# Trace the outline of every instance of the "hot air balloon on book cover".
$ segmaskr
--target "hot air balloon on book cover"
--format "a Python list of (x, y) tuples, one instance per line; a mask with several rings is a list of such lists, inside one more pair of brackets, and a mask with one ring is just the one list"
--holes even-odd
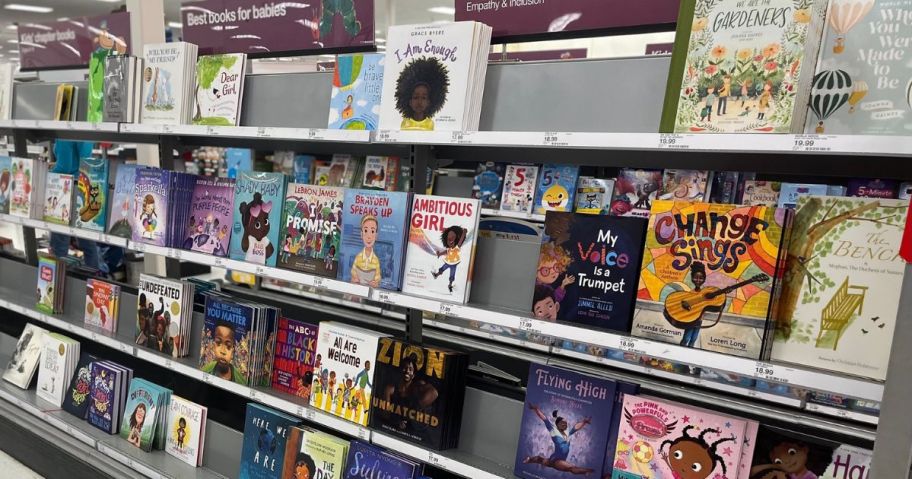
[(373, 130), (377, 128), (383, 80), (384, 62), (385, 54), (353, 54), (337, 56), (335, 70), (333, 76), (333, 85), (330, 103), (328, 129)]
[(912, 0), (830, 0), (825, 31), (813, 83), (805, 129), (806, 133), (829, 134), (906, 135), (912, 134), (912, 72), (907, 53), (908, 47), (896, 42), (912, 37)]

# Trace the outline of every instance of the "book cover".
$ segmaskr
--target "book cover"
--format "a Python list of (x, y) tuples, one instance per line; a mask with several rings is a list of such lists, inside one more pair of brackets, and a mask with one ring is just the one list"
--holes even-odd
[(615, 180), (611, 179), (603, 179), (587, 177), (580, 177), (577, 189), (575, 209), (574, 211), (581, 214), (604, 215), (608, 215), (610, 210), (610, 204), (615, 185)]
[(36, 185), (35, 169), (33, 164), (35, 160), (24, 158), (11, 158), (11, 174), (12, 182), (10, 188), (10, 199), (9, 214), (28, 218), (32, 217), (32, 193)]
[(728, 204), (735, 204), (739, 202), (738, 199), (739, 183), (743, 174), (735, 171), (717, 171), (712, 174), (707, 202), (713, 203)]
[(90, 354), (83, 352), (80, 356), (79, 361), (74, 371), (62, 406), (64, 410), (81, 419), (85, 420), (90, 400), (90, 393), (93, 382), (92, 371), (92, 363), (98, 359)]
[(132, 241), (140, 241), (160, 246), (167, 246), (169, 219), (169, 196), (171, 189), (171, 171), (154, 168), (141, 168), (136, 171), (133, 199), (133, 210), (132, 221), (133, 225), (132, 236)]
[(873, 451), (849, 445), (841, 444), (834, 452), (832, 462), (823, 475), (818, 479), (846, 479), (863, 478), (867, 479), (871, 477), (870, 473), (873, 456)]
[(763, 347), (767, 334), (767, 322), (775, 297), (775, 284), (781, 272), (778, 268), (785, 245), (783, 241), (788, 221), (786, 209), (761, 206), (724, 205), (659, 200), (654, 203), (647, 233), (637, 297), (638, 312), (633, 322), (632, 335), (703, 349), (757, 359), (763, 355)]
[(410, 200), (408, 193), (365, 190), (347, 189), (344, 198), (345, 211), (342, 217), (342, 228), (341, 249), (339, 259), (340, 279), (347, 282), (395, 291), (400, 289), (402, 280), (402, 267), (405, 256), (405, 242)]
[(213, 296), (207, 296), (205, 306), (205, 316), (201, 340), (199, 364), (202, 371), (215, 375), (223, 379), (244, 385), (249, 384), (252, 372), (251, 358), (253, 357), (252, 346), (256, 332), (252, 330), (254, 319), (254, 309), (248, 305), (236, 303)]
[(500, 205), (500, 211), (514, 213), (518, 213), (531, 214), (535, 205), (534, 201), (539, 170), (539, 166), (523, 165), (507, 165), (504, 180), (502, 198)]
[(251, 402), (247, 404), (240, 467), (240, 479), (280, 479), (282, 473), (284, 456), (290, 429), (300, 423), (298, 419), (259, 404)]
[(135, 379), (130, 382), (129, 391), (125, 399), (125, 406), (121, 422), (120, 437), (135, 446), (147, 452), (151, 451), (154, 434), (159, 413), (159, 407), (161, 391), (150, 387), (145, 381)]
[(582, 374), (566, 369), (533, 363), (530, 367), (514, 471), (515, 476), (526, 479), (557, 479), (569, 477), (569, 473), (577, 475), (587, 475), (600, 474), (603, 466), (616, 390), (616, 383), (610, 380)]
[(196, 68), (195, 101), (195, 111), (191, 123), (198, 125), (227, 126), (238, 126), (246, 65), (246, 53), (231, 53), (229, 54), (208, 55), (198, 56)]
[(117, 122), (131, 121), (127, 105), (133, 100), (127, 97), (131, 92), (130, 78), (133, 74), (131, 67), (130, 57), (125, 55), (109, 55), (104, 60), (104, 75), (102, 84), (103, 90), (103, 98), (100, 121)]
[(109, 206), (109, 216), (108, 233), (119, 237), (132, 238), (134, 220), (133, 215), (134, 189), (138, 166), (133, 164), (122, 164), (117, 167), (114, 185), (114, 189)]
[(868, 179), (849, 179), (846, 196), (857, 197), (879, 198), (890, 199), (897, 198), (898, 184), (895, 180)]
[(23, 389), (27, 389), (33, 377), (38, 365), (44, 338), (47, 331), (28, 322), (25, 327), (17, 342), (15, 349), (10, 359), (3, 374), (3, 379)]
[(57, 406), (61, 406), (67, 389), (67, 382), (72, 374), (72, 370), (67, 368), (76, 365), (73, 361), (78, 354), (79, 344), (71, 339), (55, 333), (44, 334), (36, 391), (37, 396)]
[(345, 461), (348, 455), (349, 441), (335, 437), (329, 434), (301, 427), (292, 427), (289, 431), (284, 459), (284, 467), (282, 473), (282, 479), (296, 479), (304, 477), (327, 479), (342, 479), (344, 472)]
[[(900, 199), (907, 200), (912, 199), (912, 182), (904, 182), (899, 185), (898, 192), (898, 198)], [(2, 180), (0, 180), (0, 188), (2, 188)]]
[(85, 324), (103, 329), (112, 332), (116, 332), (120, 295), (120, 286), (97, 279), (93, 278), (88, 278), (86, 285), (86, 302), (84, 320)]
[(532, 310), (536, 318), (549, 321), (564, 321), (599, 328), (627, 332), (634, 312), (633, 305), (635, 297), (647, 221), (641, 218), (624, 218), (556, 212), (548, 212), (539, 256)]
[(794, 209), (797, 205), (798, 199), (802, 196), (817, 195), (821, 196), (830, 194), (827, 185), (817, 184), (785, 183), (781, 183), (780, 188), (779, 202), (778, 205), (781, 208), (789, 208)]
[(577, 181), (579, 174), (579, 167), (574, 165), (545, 164), (541, 169), (535, 199), (534, 214), (544, 214), (549, 211), (567, 212), (573, 210)]
[(443, 449), (452, 445), (453, 431), (462, 421), (461, 399), (464, 395), (466, 355), (451, 350), (427, 347), (395, 338), (381, 338), (374, 377), (375, 393), (372, 399), (370, 425), (372, 429), (435, 449)]
[(667, 200), (700, 201), (705, 201), (706, 197), (708, 179), (710, 175), (708, 171), (704, 170), (665, 169), (663, 174), (662, 189), (658, 195), (658, 199)]
[(866, 0), (860, 2), (838, 1), (828, 2), (827, 20), (816, 68), (805, 131), (809, 133), (851, 135), (887, 135), (908, 136), (912, 130), (912, 122), (910, 118), (908, 60), (903, 53), (908, 48), (900, 40), (909, 37), (909, 24), (905, 19), (912, 6), (911, 0), (881, 1)]
[(772, 354), (774, 359), (880, 380), (885, 380), (904, 273), (904, 262), (898, 254), (909, 202), (901, 200), (810, 196), (800, 198), (789, 245)]
[(99, 122), (103, 121), (103, 115), (105, 100), (105, 91), (104, 87), (106, 59), (112, 52), (112, 48), (96, 48), (92, 51), (89, 62), (88, 75), (88, 81), (86, 121), (91, 122)]
[(257, 264), (276, 266), (277, 249), (282, 213), (282, 207), (285, 196), (285, 176), (280, 173), (260, 173), (243, 171), (238, 174), (235, 190), (233, 214), (233, 223), (230, 241), (230, 259), (242, 260)]
[(157, 351), (177, 357), (180, 353), (182, 316), (186, 314), (192, 314), (192, 311), (183, 311), (183, 300), (184, 290), (181, 282), (145, 274), (141, 274), (138, 287), (137, 318), (135, 337), (135, 343)]
[(409, 225), (409, 239), (404, 268), (402, 291), (416, 295), (462, 303), (466, 302), (469, 296), (480, 209), (479, 200), (414, 194)]
[[(143, 57), (146, 63), (143, 71), (141, 123), (156, 124), (179, 125), (185, 123), (188, 88), (192, 81), (191, 72), (187, 71), (188, 61), (188, 44), (182, 42), (153, 44), (144, 45)], [(193, 54), (195, 66), (195, 50)]]
[(182, 248), (223, 257), (227, 256), (230, 242), (233, 213), (235, 181), (227, 178), (207, 177), (200, 176), (196, 178), (190, 205), (190, 217), (182, 243)]
[(75, 209), (77, 213), (75, 217), (75, 226), (81, 228), (104, 232), (107, 221), (107, 213), (109, 164), (106, 158), (82, 158), (80, 160), (75, 199)]
[[(0, 156), (0, 214), (10, 214), (10, 198), (12, 186), (11, 184), (13, 181), (11, 169), (12, 165), (12, 159), (8, 156)], [(0, 71), (2, 71), (2, 66), (0, 66)]]
[(317, 341), (318, 325), (311, 324), (280, 316), (276, 335), (274, 359), (271, 382), (272, 388), (281, 391), (309, 400), (314, 378), (314, 366), (317, 350)]
[(310, 155), (299, 155), (294, 155), (293, 162), (293, 180), (295, 183), (312, 184), (313, 164), (317, 157)]
[(57, 286), (59, 264), (57, 259), (49, 256), (40, 255), (38, 263), (37, 295), (38, 299), (36, 306), (38, 310), (48, 314), (55, 314), (58, 303), (54, 297), (58, 294), (58, 284)]
[(369, 130), (376, 130), (379, 124), (379, 116), (383, 89), (385, 57), (384, 53), (364, 54), (337, 55), (336, 65), (333, 75), (328, 121), (328, 129)]
[(398, 157), (386, 156), (367, 156), (365, 159), (365, 164), (360, 187), (368, 189), (374, 189), (390, 191), (396, 191), (398, 186), (399, 172), (399, 167), (400, 161)]
[(770, 0), (762, 5), (738, 0), (687, 0), (681, 4), (677, 26), (677, 38), (666, 93), (660, 131), (687, 133), (797, 133), (803, 131), (812, 72), (812, 66), (818, 50), (826, 3), (809, 0)]
[(65, 225), (71, 225), (73, 202), (73, 195), (74, 179), (73, 175), (52, 172), (48, 172), (47, 181), (45, 188), (44, 209), (43, 219), (48, 222)]
[(334, 322), (324, 322), (320, 324), (317, 345), (317, 356), (314, 366), (314, 371), (320, 371), (315, 377), (309, 404), (313, 407), (364, 426), (368, 426), (371, 397), (373, 393), (374, 372), (372, 366), (376, 359), (379, 339), (387, 335), (365, 329)]
[(207, 413), (207, 408), (177, 396), (172, 395), (164, 425), (167, 429), (167, 435), (165, 451), (169, 454), (192, 466), (200, 465), (203, 451), (203, 440), (205, 432), (205, 424)]
[(482, 209), (488, 209), (499, 210), (501, 204), (502, 194), (504, 187), (504, 182), (507, 166), (502, 163), (488, 162), (483, 162), (478, 165), (474, 179), (472, 194), (472, 198), (480, 200)]
[(290, 183), (287, 188), (282, 216), (283, 220), (279, 234), (280, 244), (279, 258), (277, 263), (279, 267), (315, 275), (335, 278), (338, 273), (338, 258), (340, 247), (342, 214), (345, 189), (337, 187), (325, 187), (294, 183)]
[(110, 434), (114, 434), (115, 418), (117, 404), (115, 400), (121, 394), (115, 386), (117, 371), (105, 362), (92, 362), (92, 383), (90, 391), (90, 399), (87, 414), (87, 421), (94, 426)]
[(344, 479), (371, 479), (383, 477), (387, 478), (418, 479), (423, 468), (420, 464), (391, 453), (376, 446), (355, 439), (350, 444), (348, 456), (345, 467)]
[[(833, 464), (834, 454), (840, 445), (831, 441), (783, 429), (763, 425), (759, 428), (750, 471), (752, 477), (777, 477), (816, 478), (825, 478), (827, 469)], [(865, 476), (854, 476), (860, 478)]]
[(773, 181), (748, 180), (744, 182), (744, 190), (741, 203), (750, 206), (769, 206), (773, 207), (778, 205), (782, 183)]
[(663, 174), (661, 170), (649, 170), (624, 168), (619, 171), (615, 184), (610, 209), (612, 216), (630, 216), (648, 218), (651, 207), (662, 187), (662, 178)]

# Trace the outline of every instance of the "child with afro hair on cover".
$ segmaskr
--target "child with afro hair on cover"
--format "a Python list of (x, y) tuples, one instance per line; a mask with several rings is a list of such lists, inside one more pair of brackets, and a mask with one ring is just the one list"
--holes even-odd
[(434, 123), (433, 118), (446, 103), (449, 85), (448, 71), (445, 65), (436, 58), (418, 58), (409, 63), (402, 71), (397, 79), (395, 96), (396, 100), (396, 109), (403, 117), (400, 127), (403, 130), (421, 130), (430, 131), (434, 130)]

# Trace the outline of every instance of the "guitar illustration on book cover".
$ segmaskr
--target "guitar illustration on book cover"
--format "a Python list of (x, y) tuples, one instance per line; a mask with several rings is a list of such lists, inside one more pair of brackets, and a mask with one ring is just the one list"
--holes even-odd
[[(663, 315), (673, 326), (687, 330), (694, 328), (708, 328), (716, 325), (727, 302), (727, 295), (751, 283), (763, 283), (769, 281), (770, 277), (765, 274), (758, 274), (746, 280), (724, 288), (720, 288), (709, 286), (703, 287), (706, 275), (705, 266), (702, 262), (694, 262), (691, 266), (691, 279), (695, 286), (694, 291), (680, 291), (672, 293), (665, 299)], [(705, 313), (719, 313), (714, 322), (706, 327), (700, 324)], [(692, 344), (681, 343), (692, 348)]]

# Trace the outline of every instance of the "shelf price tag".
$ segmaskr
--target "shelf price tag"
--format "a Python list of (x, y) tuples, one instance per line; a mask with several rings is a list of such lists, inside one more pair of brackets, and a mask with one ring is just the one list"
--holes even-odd
[(534, 334), (541, 334), (541, 331), (534, 328), (533, 324), (534, 324), (532, 319), (521, 317), (519, 317), (518, 320), (519, 329), (527, 333)]
[(377, 294), (377, 301), (388, 304), (394, 304), (394, 302), (391, 297), (390, 293), (385, 291), (379, 291), (378, 289)]
[(262, 127), (257, 127), (256, 134), (257, 137), (262, 138), (268, 138), (272, 136), (268, 128)]
[(619, 340), (619, 349), (626, 352), (636, 352), (637, 348), (637, 340), (634, 338), (626, 337)]
[(254, 389), (250, 388), (248, 392), (249, 394), (249, 398), (252, 400), (256, 401), (260, 401), (260, 396), (259, 392)]
[(206, 134), (209, 136), (218, 136), (219, 134), (219, 129), (213, 126), (207, 126), (206, 130)]
[(377, 142), (390, 142), (395, 141), (392, 137), (391, 133), (387, 130), (381, 130), (383, 131), (378, 131), (375, 137)]
[(453, 305), (445, 303), (440, 303), (439, 314), (447, 316), (454, 316), (456, 313), (456, 307)]
[(325, 283), (324, 278), (320, 277), (313, 277), (313, 286), (316, 288), (324, 288), (326, 287)]
[(308, 130), (307, 128), (307, 139), (309, 140), (313, 140), (322, 139), (321, 135), (319, 134), (319, 130), (313, 128), (309, 128)]
[(213, 265), (217, 267), (224, 267), (224, 261), (222, 257), (215, 256), (213, 260)]
[(170, 125), (161, 125), (161, 132), (164, 134), (173, 134), (174, 130), (172, 126)]
[(792, 147), (793, 151), (816, 152), (820, 152), (831, 151), (833, 147), (829, 146), (829, 137), (818, 135), (795, 135)]
[(755, 366), (754, 376), (761, 379), (771, 381), (783, 383), (789, 383), (788, 379), (781, 376), (781, 374), (777, 374), (777, 368), (772, 364), (760, 361), (758, 361)]
[(687, 143), (684, 135), (676, 134), (663, 134), (665, 133), (659, 135), (658, 146), (659, 149), (689, 149), (690, 147)]
[(303, 414), (302, 416), (307, 420), (312, 422), (316, 422), (316, 411), (311, 408), (302, 408), (303, 410)]
[(266, 271), (264, 267), (262, 266), (255, 266), (254, 270), (254, 274), (258, 276), (264, 276)]
[(559, 136), (558, 132), (544, 132), (543, 143), (546, 146), (559, 146)]
[(427, 464), (445, 469), (447, 469), (443, 463), (443, 458), (434, 452), (432, 451), (428, 451), (428, 455)]
[(370, 437), (370, 433), (369, 429), (361, 427), (360, 426), (357, 430), (357, 437), (362, 440), (365, 441), (369, 441)]

